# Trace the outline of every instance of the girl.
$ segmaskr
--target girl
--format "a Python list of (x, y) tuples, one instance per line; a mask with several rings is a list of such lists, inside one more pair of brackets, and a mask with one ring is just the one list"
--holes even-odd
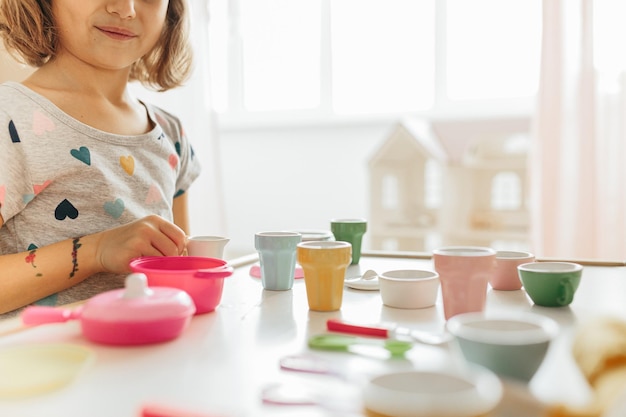
[(188, 225), (186, 190), (199, 174), (199, 164), (177, 118), (160, 109), (138, 100), (129, 92), (128, 83), (135, 80), (161, 91), (180, 86), (191, 72), (191, 53), (188, 37), (186, 0), (1, 0), (0, 5), (0, 34), (8, 51), (37, 70), (22, 83), (8, 82), (0, 85), (0, 318), (16, 314), (19, 308), (32, 303), (57, 305), (85, 299), (105, 290), (122, 287), (130, 259), (141, 256), (173, 256), (183, 254)]

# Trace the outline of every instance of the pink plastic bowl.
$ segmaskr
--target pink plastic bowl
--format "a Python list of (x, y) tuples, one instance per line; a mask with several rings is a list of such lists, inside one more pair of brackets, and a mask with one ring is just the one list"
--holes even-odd
[(134, 259), (130, 263), (130, 267), (133, 272), (144, 273), (147, 277), (149, 286), (171, 287), (181, 289), (188, 293), (194, 302), (196, 309), (196, 314), (200, 314), (214, 311), (221, 301), (224, 278), (231, 276), (234, 269), (225, 261), (217, 258), (182, 256), (173, 257), (143, 257)]

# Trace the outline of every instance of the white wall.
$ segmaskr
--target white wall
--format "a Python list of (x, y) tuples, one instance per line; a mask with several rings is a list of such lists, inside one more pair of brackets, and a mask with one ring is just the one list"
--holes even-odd
[[(220, 141), (227, 228), (227, 235), (232, 239), (226, 248), (226, 256), (231, 257), (254, 252), (254, 233), (265, 230), (308, 229), (330, 230), (330, 220), (335, 217), (367, 217), (369, 208), (369, 180), (367, 166), (368, 161), (390, 132), (392, 123), (373, 123), (368, 125), (310, 126), (299, 128), (266, 128), (238, 130), (234, 129), (220, 131)], [(367, 232), (362, 247), (368, 248)]]
[(2, 42), (0, 40), (0, 83), (9, 80), (20, 81), (29, 75), (33, 70), (33, 69), (24, 65), (17, 63), (9, 53), (5, 49)]

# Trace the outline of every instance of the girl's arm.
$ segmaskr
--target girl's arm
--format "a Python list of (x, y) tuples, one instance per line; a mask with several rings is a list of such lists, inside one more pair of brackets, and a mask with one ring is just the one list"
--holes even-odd
[(180, 195), (173, 200), (173, 215), (174, 223), (180, 228), (188, 235), (190, 230), (189, 224), (188, 207), (188, 202), (187, 193), (182, 193), (184, 194)]
[[(171, 256), (183, 254), (185, 244), (185, 232), (175, 225), (156, 215), (152, 215), (123, 226), (86, 236), (69, 239), (30, 251), (0, 256), (0, 314), (13, 310), (75, 285), (97, 272), (108, 272), (120, 274), (130, 273), (129, 260), (141, 256)], [(0, 229), (3, 225), (3, 220), (0, 215)]]

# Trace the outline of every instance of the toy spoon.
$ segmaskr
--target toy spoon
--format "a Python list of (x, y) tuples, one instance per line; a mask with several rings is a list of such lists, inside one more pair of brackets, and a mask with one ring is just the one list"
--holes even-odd
[(375, 346), (386, 349), (392, 356), (402, 356), (414, 346), (411, 342), (393, 339), (374, 339), (332, 334), (324, 334), (315, 336), (309, 339), (308, 344), (309, 347), (315, 349), (352, 352), (354, 347), (365, 346)]

